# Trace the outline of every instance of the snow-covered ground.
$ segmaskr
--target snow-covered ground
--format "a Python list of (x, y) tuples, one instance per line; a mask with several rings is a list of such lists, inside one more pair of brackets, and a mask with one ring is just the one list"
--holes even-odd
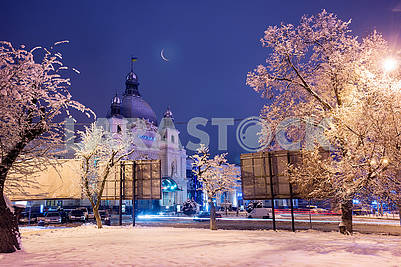
[(148, 227), (106, 227), (100, 230), (91, 225), (73, 228), (51, 229), (36, 227), (25, 228), (21, 229), (23, 240), (23, 250), (12, 254), (0, 254), (0, 266), (112, 266), (123, 265), (146, 266), (377, 266), (401, 266), (401, 236), (389, 236), (356, 234), (352, 236), (344, 236), (334, 232), (329, 233), (312, 231), (290, 232), (222, 230), (212, 231), (204, 229)]

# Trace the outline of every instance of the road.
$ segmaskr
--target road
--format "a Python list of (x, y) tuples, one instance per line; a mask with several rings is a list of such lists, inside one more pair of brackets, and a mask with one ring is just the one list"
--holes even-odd
[[(365, 233), (379, 233), (401, 235), (401, 228), (399, 220), (392, 220), (363, 218), (355, 217), (353, 221), (354, 231)], [(190, 217), (144, 216), (139, 216), (136, 221), (137, 225), (150, 226), (190, 227), (195, 228), (208, 228), (209, 222), (207, 219), (203, 221), (195, 221)], [(272, 219), (250, 219), (242, 217), (224, 217), (217, 219), (217, 227), (220, 229), (225, 229), (230, 230), (234, 229), (249, 230), (272, 230)], [(311, 223), (308, 216), (295, 216), (295, 230), (303, 230), (312, 229), (324, 231), (337, 231), (340, 220), (340, 216), (313, 216)], [(281, 215), (276, 218), (276, 227), (280, 230), (291, 230), (291, 220), (290, 216), (285, 216)], [(125, 223), (131, 223), (128, 219)]]
[[(193, 217), (181, 216), (150, 216), (152, 215), (143, 216), (139, 215), (136, 220), (136, 224), (141, 226), (160, 227), (196, 228), (209, 228), (209, 222), (207, 218), (201, 221), (194, 221)], [(378, 219), (359, 217), (353, 217), (353, 223), (354, 231), (364, 233), (379, 233), (397, 235), (401, 235), (401, 228), (399, 220), (382, 219)], [(272, 230), (272, 219), (250, 219), (243, 217), (234, 217), (225, 217), (217, 219), (217, 225), (218, 229), (235, 230)], [(295, 230), (305, 230), (312, 229), (322, 231), (337, 231), (340, 220), (340, 216), (327, 216), (313, 215), (311, 223), (308, 216), (302, 215), (296, 215), (295, 220)], [(291, 217), (287, 214), (282, 214), (277, 216), (276, 221), (276, 226), (278, 230), (291, 230)], [(73, 227), (81, 225), (83, 223), (70, 223), (64, 224), (51, 225), (50, 227)], [(123, 225), (132, 224), (131, 216), (123, 215)], [(119, 225), (118, 215), (113, 215), (112, 220), (112, 225)], [(28, 227), (22, 225), (22, 229)], [(49, 227), (42, 227), (47, 230)], [(42, 228), (34, 226), (38, 229)]]

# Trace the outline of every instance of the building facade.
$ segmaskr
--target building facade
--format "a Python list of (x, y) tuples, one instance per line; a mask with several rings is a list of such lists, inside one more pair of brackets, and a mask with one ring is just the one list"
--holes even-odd
[[(131, 70), (126, 77), (125, 84), (125, 88), (121, 99), (117, 94), (113, 97), (109, 111), (107, 113), (107, 122), (106, 124), (111, 132), (116, 133), (123, 131), (132, 131), (135, 140), (133, 144), (135, 151), (129, 158), (133, 160), (146, 159), (160, 159), (161, 163), (162, 183), (162, 198), (159, 202), (161, 209), (175, 209), (187, 199), (186, 156), (186, 151), (181, 144), (179, 135), (180, 133), (175, 127), (173, 114), (169, 107), (165, 111), (159, 124), (155, 113), (151, 107), (142, 97), (139, 91), (139, 83), (138, 76)], [(140, 201), (139, 206), (146, 206), (146, 201)], [(154, 210), (154, 203), (152, 205)]]
[[(179, 135), (181, 134), (175, 127), (173, 114), (169, 107), (167, 109), (159, 122), (157, 117), (151, 106), (143, 99), (139, 91), (139, 80), (131, 65), (131, 70), (126, 77), (125, 82), (125, 88), (122, 93), (122, 98), (117, 93), (112, 99), (111, 104), (105, 119), (98, 119), (97, 123), (104, 127), (109, 131), (113, 133), (119, 133), (124, 131), (128, 131), (132, 133), (134, 138), (132, 145), (135, 148), (134, 153), (129, 156), (128, 160), (153, 159), (160, 159), (161, 163), (162, 185), (162, 200), (137, 200), (136, 208), (140, 212), (155, 212), (167, 210), (172, 211), (176, 211), (183, 202), (187, 200), (186, 151), (181, 144)], [(64, 208), (72, 208), (80, 206), (90, 206), (90, 202), (82, 196), (80, 200), (79, 197), (71, 198), (25, 201), (27, 206), (37, 209), (41, 212), (51, 209)], [(101, 204), (102, 207), (114, 210), (118, 209), (119, 201), (109, 200), (104, 200)], [(127, 214), (132, 210), (132, 200), (124, 200), (123, 204)], [(64, 157), (67, 160), (73, 160), (73, 152), (69, 151)]]

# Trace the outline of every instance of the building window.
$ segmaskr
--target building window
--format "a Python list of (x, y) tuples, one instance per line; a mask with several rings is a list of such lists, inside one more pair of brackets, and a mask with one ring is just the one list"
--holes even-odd
[(174, 139), (174, 135), (172, 135), (171, 138), (171, 142), (174, 143), (175, 142)]
[(62, 205), (62, 201), (58, 200), (46, 200), (46, 206), (49, 207), (61, 207)]
[(162, 200), (163, 206), (170, 206), (174, 205), (174, 197), (173, 192), (163, 192), (163, 198)]
[(117, 133), (121, 133), (121, 126), (119, 125), (117, 125)]

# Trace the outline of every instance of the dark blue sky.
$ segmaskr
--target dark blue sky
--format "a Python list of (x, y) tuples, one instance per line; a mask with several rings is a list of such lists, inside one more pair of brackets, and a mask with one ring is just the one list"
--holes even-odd
[[(364, 36), (376, 29), (389, 40), (398, 41), (401, 24), (401, 13), (391, 11), (399, 4), (399, 0), (377, 1), (221, 1), (132, 1), (3, 1), (0, 10), (1, 25), (0, 39), (10, 41), (15, 45), (22, 44), (32, 47), (39, 45), (50, 46), (54, 41), (69, 40), (70, 44), (62, 48), (64, 63), (80, 70), (81, 74), (72, 76), (72, 93), (74, 98), (91, 108), (100, 116), (105, 115), (109, 107), (111, 98), (117, 90), (121, 95), (124, 89), (124, 79), (129, 69), (131, 54), (139, 58), (134, 69), (140, 80), (140, 91), (145, 100), (150, 103), (159, 119), (169, 104), (177, 122), (184, 122), (193, 117), (199, 116), (207, 118), (218, 117), (242, 118), (258, 114), (264, 101), (245, 84), (246, 74), (257, 65), (264, 62), (266, 51), (260, 45), (259, 41), (267, 25), (276, 25), (282, 21), (296, 24), (303, 14), (316, 14), (323, 8), (338, 15), (342, 20), (353, 19), (351, 27), (356, 35)], [(231, 160), (237, 160), (241, 151), (235, 140), (235, 126), (230, 126), (228, 132), (229, 136), (228, 145)], [(206, 127), (211, 137), (211, 147), (214, 152), (217, 141), (217, 126)], [(182, 144), (186, 144), (189, 140), (185, 124), (176, 125), (182, 133)], [(170, 62), (163, 62), (159, 54), (163, 47)]]

